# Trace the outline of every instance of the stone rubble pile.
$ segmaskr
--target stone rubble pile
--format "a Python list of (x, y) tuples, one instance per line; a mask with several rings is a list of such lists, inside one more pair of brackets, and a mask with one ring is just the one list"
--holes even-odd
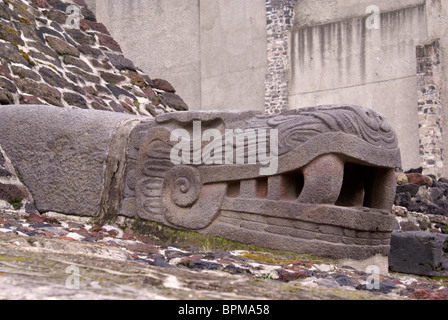
[(397, 223), (396, 230), (392, 233), (389, 258), (389, 268), (394, 271), (429, 276), (448, 276), (448, 261), (447, 257), (448, 247), (448, 180), (444, 178), (437, 179), (434, 175), (424, 175), (421, 167), (404, 172), (398, 172), (395, 202), (392, 212), (396, 217)]
[(399, 172), (397, 175), (397, 185), (395, 201), (395, 206), (393, 212), (397, 217), (400, 231), (423, 231), (448, 234), (448, 179), (444, 178), (436, 179), (435, 176), (422, 174), (422, 168), (409, 170), (405, 172)]
[(237, 277), (251, 278), (257, 281), (267, 281), (266, 286), (271, 281), (286, 283), (292, 288), (323, 288), (331, 290), (344, 290), (354, 297), (363, 292), (373, 293), (377, 298), (396, 299), (431, 299), (444, 300), (448, 299), (448, 288), (443, 279), (424, 278), (401, 274), (378, 275), (378, 286), (370, 287), (372, 274), (359, 271), (327, 261), (304, 256), (300, 259), (274, 255), (267, 252), (255, 252), (243, 250), (214, 250), (206, 247), (184, 246), (160, 244), (157, 240), (130, 232), (121, 225), (97, 225), (78, 217), (69, 217), (52, 213), (42, 214), (27, 214), (9, 209), (2, 209), (0, 213), (0, 234), (19, 236), (14, 242), (19, 246), (45, 246), (45, 239), (56, 239), (73, 243), (95, 243), (106, 248), (111, 247), (121, 249), (127, 260), (157, 268), (178, 268), (198, 273), (225, 273)]
[[(113, 38), (105, 26), (97, 21), (95, 15), (88, 9), (84, 0), (67, 1), (55, 0), (1, 0), (0, 5), (0, 104), (47, 104), (62, 107), (74, 107), (153, 116), (178, 110), (188, 110), (187, 106), (168, 81), (160, 79), (152, 79), (124, 56), (119, 45)], [(74, 22), (69, 5), (76, 5), (82, 15), (78, 27)]]
[(15, 169), (12, 165), (10, 160), (6, 156), (1, 147), (0, 148), (0, 209), (3, 207), (8, 207), (10, 206), (14, 209), (18, 210), (23, 207), (27, 209), (25, 210), (30, 213), (37, 212), (34, 207), (34, 203), (33, 199), (31, 195), (27, 189), (21, 182), (17, 176)]

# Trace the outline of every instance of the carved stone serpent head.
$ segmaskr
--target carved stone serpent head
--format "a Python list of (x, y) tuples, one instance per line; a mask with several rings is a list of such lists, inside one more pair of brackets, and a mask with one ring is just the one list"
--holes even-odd
[(367, 257), (379, 253), (387, 255), (390, 235), (393, 229), (393, 219), (388, 214), (395, 196), (395, 168), (402, 166), (395, 133), (382, 116), (369, 109), (347, 105), (333, 105), (296, 110), (275, 116), (268, 116), (254, 112), (191, 112), (159, 116), (147, 132), (139, 150), (135, 168), (135, 207), (139, 218), (164, 224), (175, 228), (193, 230), (274, 248), (287, 248), (291, 250), (335, 257)]
[(365, 259), (377, 255), (387, 256), (395, 219), (389, 214), (395, 195), (395, 168), (402, 165), (395, 133), (383, 117), (370, 109), (349, 105), (329, 105), (289, 111), (273, 117), (257, 112), (181, 112), (149, 118), (90, 110), (64, 109), (45, 106), (5, 106), (0, 109), (0, 143), (33, 197), (37, 209), (42, 212), (51, 211), (77, 215), (115, 217), (119, 215), (137, 218), (184, 230), (190, 230), (265, 247), (336, 258)]

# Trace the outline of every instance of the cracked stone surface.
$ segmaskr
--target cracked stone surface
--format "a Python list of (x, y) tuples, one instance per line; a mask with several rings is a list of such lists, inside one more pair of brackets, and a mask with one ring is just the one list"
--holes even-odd
[[(367, 290), (370, 275), (336, 263), (332, 260), (302, 255), (291, 256), (282, 252), (262, 252), (251, 250), (232, 250), (212, 247), (205, 242), (201, 248), (187, 244), (167, 244), (153, 237), (134, 234), (119, 225), (93, 225), (91, 219), (53, 214), (24, 216), (20, 211), (5, 209), (0, 211), (0, 299), (44, 300), (49, 299), (72, 300), (140, 299), (175, 300), (238, 300), (242, 299), (259, 300), (285, 300), (394, 299), (447, 299), (446, 279), (434, 279), (395, 273), (379, 276), (379, 289)], [(75, 286), (73, 267), (79, 272), (79, 287)]]

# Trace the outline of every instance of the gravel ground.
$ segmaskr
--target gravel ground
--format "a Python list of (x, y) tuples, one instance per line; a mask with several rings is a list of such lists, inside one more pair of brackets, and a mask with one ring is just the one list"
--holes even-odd
[(241, 250), (221, 250), (211, 247), (180, 246), (158, 241), (148, 236), (139, 235), (128, 232), (118, 225), (95, 225), (88, 219), (52, 214), (42, 215), (34, 214), (28, 215), (12, 210), (0, 210), (0, 299), (52, 299), (71, 300), (75, 299), (102, 300), (106, 299), (183, 300), (221, 299), (228, 300), (248, 299), (253, 300), (316, 300), (427, 299), (448, 300), (448, 279), (423, 277), (394, 273), (376, 276), (339, 265), (333, 260), (298, 255), (290, 256), (283, 253)]

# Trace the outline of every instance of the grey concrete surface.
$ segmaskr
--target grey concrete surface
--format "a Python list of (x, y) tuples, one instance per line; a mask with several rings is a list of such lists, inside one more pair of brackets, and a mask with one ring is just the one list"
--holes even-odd
[(223, 110), (227, 109), (248, 110), (262, 110), (264, 106), (264, 92), (267, 61), (266, 56), (266, 26), (265, 1), (208, 0), (204, 1), (196, 0), (155, 1), (139, 0), (90, 0), (89, 5), (96, 10), (97, 19), (106, 25), (113, 36), (120, 44), (126, 56), (132, 59), (138, 67), (148, 72), (155, 78), (169, 79), (191, 110)]

